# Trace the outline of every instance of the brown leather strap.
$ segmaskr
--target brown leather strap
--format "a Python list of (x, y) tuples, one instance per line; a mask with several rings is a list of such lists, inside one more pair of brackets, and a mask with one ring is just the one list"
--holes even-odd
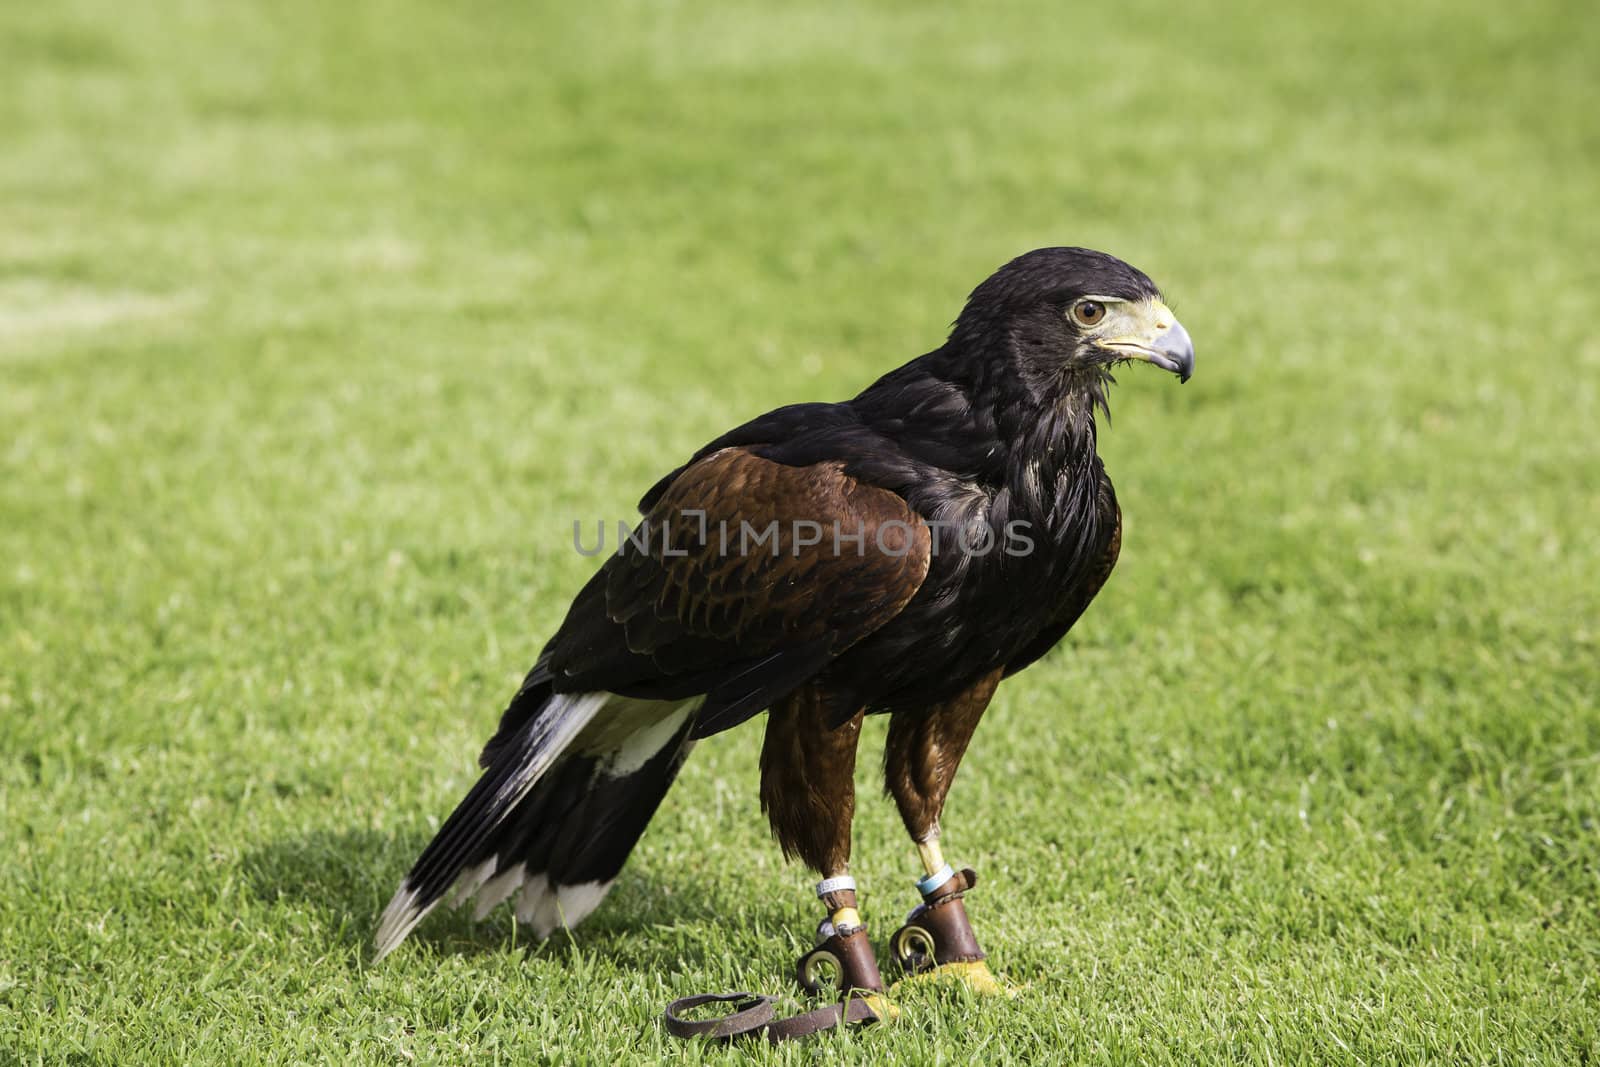
[[(680, 1038), (701, 1038), (725, 1042), (762, 1033), (770, 1044), (805, 1037), (839, 1026), (879, 1021), (880, 1017), (863, 994), (881, 995), (883, 985), (873, 950), (864, 927), (856, 927), (844, 932), (834, 931), (796, 962), (796, 977), (803, 989), (815, 996), (828, 984), (835, 988), (844, 999), (812, 1011), (774, 1020), (773, 999), (752, 993), (706, 994), (676, 999), (664, 1011), (664, 1021), (669, 1032)], [(732, 1013), (704, 1021), (683, 1019), (681, 1012), (711, 1004), (733, 1004)]]
[[(746, 992), (736, 992), (728, 994), (704, 994), (680, 998), (668, 1005), (663, 1016), (668, 1031), (678, 1038), (705, 1037), (714, 1040), (725, 1041), (764, 1028), (772, 1019), (775, 1013), (773, 998)], [(692, 1020), (684, 1018), (681, 1013), (690, 1009), (714, 1003), (733, 1004), (735, 1009), (727, 1015), (703, 1020)]]
[[(741, 992), (728, 994), (705, 994), (681, 998), (672, 1002), (664, 1012), (664, 1021), (669, 1032), (680, 1039), (701, 1038), (722, 1042), (761, 1035), (771, 1044), (806, 1037), (845, 1024), (858, 1024), (878, 1021), (880, 1017), (865, 999), (854, 996), (809, 1012), (774, 1020), (773, 998)], [(691, 1020), (683, 1018), (681, 1012), (712, 1003), (732, 1003), (736, 1008), (730, 1014), (707, 1020)]]
[(846, 999), (809, 1012), (775, 1021), (766, 1028), (766, 1036), (769, 1043), (776, 1044), (783, 1041), (809, 1036), (844, 1024), (852, 1025), (879, 1021), (880, 1017), (863, 997), (851, 996)]
[(890, 948), (903, 970), (910, 974), (920, 973), (945, 964), (983, 960), (985, 955), (977, 941), (962, 899), (977, 883), (977, 875), (970, 869), (964, 869), (926, 896), (923, 904), (913, 911), (905, 924), (891, 937)]
[(855, 990), (880, 993), (884, 988), (874, 951), (864, 927), (856, 927), (846, 933), (835, 932), (797, 960), (796, 980), (805, 992), (814, 996), (823, 993), (825, 984), (830, 982), (840, 995)]
[(961, 897), (955, 895), (931, 906), (914, 920), (916, 924), (926, 929), (932, 936), (934, 947), (933, 966), (956, 962), (970, 962), (984, 959), (985, 955), (978, 943)]
[(924, 897), (924, 903), (931, 907), (947, 899), (962, 896), (978, 885), (978, 876), (973, 868), (964, 868), (947, 880)]

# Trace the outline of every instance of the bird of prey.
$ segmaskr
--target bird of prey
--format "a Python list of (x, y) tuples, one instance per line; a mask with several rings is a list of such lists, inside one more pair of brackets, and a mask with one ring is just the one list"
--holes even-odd
[(865, 714), (888, 714), (885, 781), (922, 862), (921, 903), (891, 940), (892, 955), (909, 971), (949, 970), (981, 990), (993, 984), (962, 902), (977, 876), (950, 868), (940, 850), (940, 812), (973, 732), (1001, 681), (1043, 657), (1077, 621), (1113, 570), (1121, 542), (1120, 508), (1097, 451), (1096, 423), (1117, 365), (1141, 360), (1188, 380), (1195, 362), (1191, 341), (1148, 276), (1107, 253), (1056, 246), (1013, 259), (973, 290), (942, 346), (886, 374), (849, 401), (781, 406), (716, 438), (644, 493), (640, 525), (582, 589), (510, 703), (480, 757), (483, 774), (415, 863), (379, 922), (377, 956), (388, 954), (446, 894), (475, 901), (478, 918), (513, 896), (516, 916), (540, 938), (579, 922), (601, 903), (696, 741), (766, 713), (759, 798), (783, 853), (814, 868), (828, 915), (797, 973), (808, 990), (829, 976), (846, 992), (882, 989), (849, 871), (856, 749)]

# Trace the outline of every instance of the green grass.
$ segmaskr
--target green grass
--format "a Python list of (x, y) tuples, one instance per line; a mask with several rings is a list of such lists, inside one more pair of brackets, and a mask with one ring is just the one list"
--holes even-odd
[[(0, 1062), (26, 1063), (591, 1062), (1594, 1063), (1600, 1056), (1600, 303), (1600, 21), (1589, 4), (1359, 3), (1321, 13), (1268, 4), (1010, 8), (937, 15), (929, 5), (584, 4), (236, 4), (67, 1), (0, 9)], [(1105, 247), (1149, 271), (1169, 292), (1200, 350), (1195, 381), (1126, 372), (1101, 444), (1127, 516), (1121, 568), (1062, 650), (1002, 689), (952, 795), (946, 847), (985, 876), (971, 909), (997, 968), (1029, 988), (1006, 1004), (909, 993), (904, 1025), (781, 1050), (684, 1047), (655, 1021), (672, 995), (749, 986), (779, 994), (816, 918), (806, 871), (782, 864), (756, 809), (754, 728), (701, 745), (610, 900), (576, 935), (530, 953), (504, 912), (481, 926), (440, 915), (381, 967), (368, 964), (374, 919), (408, 864), (470, 781), (477, 745), (592, 564), (571, 551), (571, 519), (621, 515), (656, 475), (733, 422), (785, 401), (841, 397), (938, 342), (968, 289), (1013, 253), (1056, 242)], [(855, 863), (879, 935), (911, 904), (915, 859), (872, 778), (882, 723), (868, 730)]]

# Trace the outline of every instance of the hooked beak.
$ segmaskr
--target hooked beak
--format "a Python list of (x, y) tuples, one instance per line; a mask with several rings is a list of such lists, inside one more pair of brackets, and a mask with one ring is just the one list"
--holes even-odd
[(1180, 383), (1187, 382), (1194, 372), (1195, 354), (1191, 339), (1182, 324), (1174, 320), (1171, 326), (1148, 347), (1148, 360), (1154, 365), (1180, 376)]
[(1181, 382), (1186, 382), (1193, 374), (1195, 358), (1192, 342), (1186, 330), (1159, 300), (1131, 309), (1129, 316), (1133, 328), (1120, 336), (1101, 342), (1104, 347), (1113, 351), (1121, 358), (1141, 360), (1179, 376)]

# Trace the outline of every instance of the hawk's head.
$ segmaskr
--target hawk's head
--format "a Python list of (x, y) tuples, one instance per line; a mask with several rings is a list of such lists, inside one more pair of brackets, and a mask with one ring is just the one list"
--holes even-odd
[(1194, 369), (1194, 350), (1188, 334), (1163, 301), (1159, 290), (1145, 274), (1111, 255), (1083, 248), (1060, 247), (1032, 250), (1002, 267), (974, 290), (955, 325), (951, 340), (990, 353), (998, 347), (1010, 353), (1024, 377), (1032, 384), (1045, 385), (1097, 378), (1111, 365), (1132, 360), (1146, 361), (1187, 381)]

